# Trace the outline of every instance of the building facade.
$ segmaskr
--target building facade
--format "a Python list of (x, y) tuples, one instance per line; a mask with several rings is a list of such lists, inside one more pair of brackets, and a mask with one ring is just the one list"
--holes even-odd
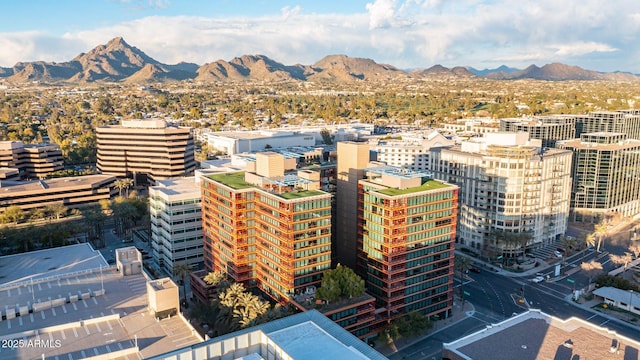
[(640, 140), (629, 139), (627, 135), (622, 133), (611, 133), (597, 132), (583, 134), (577, 139), (561, 142), (557, 145), (561, 148), (573, 151), (574, 155), (571, 169), (573, 180), (571, 199), (571, 213), (573, 220), (596, 222), (606, 213), (616, 212), (625, 217), (634, 216), (640, 213)]
[(499, 130), (509, 132), (528, 132), (530, 139), (538, 139), (542, 141), (542, 147), (554, 147), (558, 141), (574, 139), (576, 136), (576, 118), (572, 115), (550, 115), (552, 116), (525, 118), (512, 118), (500, 119)]
[(426, 174), (385, 166), (364, 170), (368, 177), (358, 182), (358, 271), (365, 281), (368, 293), (376, 298), (377, 313), (389, 320), (413, 311), (419, 311), (425, 315), (447, 317), (452, 307), (453, 296), (454, 248), (456, 232), (458, 197), (458, 187), (439, 181), (433, 180)]
[[(457, 242), (459, 246), (466, 247), (493, 257), (522, 255), (523, 251), (553, 242), (566, 231), (570, 200), (572, 152), (565, 150), (542, 148), (540, 140), (530, 140), (528, 133), (487, 133), (484, 138), (474, 139), (450, 148), (432, 150), (434, 177), (460, 186)], [(506, 233), (526, 241), (525, 246), (501, 241), (496, 235)]]
[(241, 282), (250, 287), (257, 287), (277, 301), (288, 302), (292, 295), (306, 291), (307, 287), (319, 285), (323, 272), (331, 267), (331, 194), (313, 189), (312, 181), (284, 172), (284, 156), (274, 153), (257, 153), (255, 172), (235, 172), (201, 176), (205, 264), (206, 271), (224, 271), (234, 282)]
[(451, 146), (454, 145), (454, 141), (448, 139), (437, 131), (431, 131), (421, 136), (416, 136), (416, 134), (399, 134), (400, 139), (392, 139), (376, 140), (370, 141), (371, 147), (376, 156), (376, 160), (392, 166), (405, 167), (418, 171), (428, 171), (430, 167), (429, 153), (431, 148)]
[(119, 177), (132, 177), (137, 180), (142, 176), (147, 177), (152, 183), (158, 180), (192, 175), (195, 169), (194, 150), (194, 143), (190, 128), (170, 126), (163, 120), (132, 120), (122, 122), (121, 126), (101, 126), (96, 128), (97, 152), (97, 168), (101, 173), (113, 175)]
[(87, 205), (95, 204), (104, 199), (108, 200), (118, 195), (118, 190), (114, 187), (115, 177), (106, 175), (89, 175), (85, 176), (57, 178), (45, 180), (23, 181), (0, 181), (0, 213), (10, 206), (15, 205), (25, 211), (37, 208), (44, 208), (49, 205), (61, 204), (70, 209), (80, 208)]
[(62, 153), (58, 144), (25, 144), (20, 141), (2, 141), (0, 144), (0, 169), (9, 168), (4, 170), (12, 169), (17, 169), (21, 179), (43, 179), (50, 173), (64, 169)]
[(194, 177), (158, 181), (156, 186), (149, 187), (149, 195), (151, 226), (151, 243), (153, 259), (158, 267), (172, 277), (175, 264), (188, 263), (194, 270), (203, 268), (203, 239), (200, 189)]
[(622, 133), (626, 134), (628, 139), (640, 139), (640, 110), (636, 109), (629, 110), (609, 111), (603, 111), (591, 112), (585, 115), (574, 115), (576, 119), (576, 134), (575, 138), (579, 138), (582, 134), (589, 133), (601, 132)]
[(337, 217), (333, 220), (335, 221), (336, 237), (336, 244), (334, 245), (336, 262), (356, 270), (358, 230), (357, 226), (358, 212), (358, 181), (364, 177), (364, 170), (370, 162), (370, 146), (368, 143), (356, 142), (338, 142), (337, 148), (336, 211)]

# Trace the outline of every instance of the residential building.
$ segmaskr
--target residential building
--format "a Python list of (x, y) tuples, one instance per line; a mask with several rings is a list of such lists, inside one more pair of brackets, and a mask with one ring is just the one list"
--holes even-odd
[(478, 118), (471, 118), (459, 119), (452, 123), (443, 124), (443, 129), (451, 133), (462, 135), (477, 135), (495, 132), (499, 131), (498, 122), (496, 119), (485, 117)]
[(188, 263), (194, 270), (203, 268), (203, 241), (200, 187), (195, 177), (189, 177), (158, 181), (156, 186), (149, 187), (149, 195), (151, 226), (151, 245), (153, 259), (157, 266), (172, 277), (175, 264)]
[(531, 309), (498, 323), (493, 323), (485, 328), (454, 341), (443, 345), (442, 359), (447, 360), (487, 359), (498, 360), (527, 359), (607, 359), (616, 360), (637, 359), (640, 346), (640, 342), (617, 333), (607, 328), (574, 317), (564, 320), (547, 314), (535, 309)]
[(282, 154), (267, 152), (256, 154), (256, 162), (244, 172), (232, 172), (201, 176), (202, 200), (202, 212), (204, 236), (204, 264), (207, 271), (224, 270), (232, 281), (244, 283), (247, 287), (257, 287), (279, 302), (288, 302), (291, 295), (305, 291), (308, 286), (319, 285), (323, 272), (331, 267), (331, 194), (320, 190), (319, 176), (315, 179), (306, 178), (293, 172), (285, 172), (285, 158)]
[(640, 110), (636, 109), (629, 110), (609, 111), (602, 111), (590, 112), (585, 115), (574, 115), (576, 119), (576, 138), (579, 138), (582, 134), (589, 133), (601, 132), (622, 133), (626, 134), (629, 139), (640, 139)]
[[(475, 138), (449, 148), (435, 149), (431, 152), (434, 177), (460, 186), (457, 242), (460, 247), (467, 247), (491, 257), (521, 255), (523, 251), (553, 242), (566, 231), (571, 189), (571, 170), (572, 152), (567, 150), (543, 148), (540, 140), (529, 138), (529, 134), (523, 132), (513, 133), (500, 132), (486, 134), (481, 138)], [(520, 235), (520, 240), (526, 240), (526, 245), (498, 240), (497, 234), (512, 234), (510, 240)]]
[(7, 207), (15, 205), (26, 211), (37, 208), (44, 208), (49, 205), (60, 203), (70, 209), (80, 208), (87, 205), (96, 204), (103, 199), (107, 200), (118, 195), (118, 190), (114, 187), (115, 177), (106, 175), (88, 175), (86, 176), (56, 178), (45, 180), (21, 181), (0, 181), (0, 212), (4, 211)]
[(542, 147), (554, 147), (558, 141), (574, 139), (576, 136), (576, 118), (572, 115), (552, 115), (548, 116), (541, 116), (522, 118), (507, 118), (499, 120), (499, 130), (509, 132), (528, 132), (530, 139), (538, 139), (542, 141)]
[(367, 177), (358, 182), (358, 235), (357, 250), (358, 258), (357, 271), (365, 281), (367, 292), (376, 298), (377, 314), (389, 320), (413, 311), (419, 311), (428, 316), (447, 317), (451, 312), (453, 297), (454, 247), (456, 232), (458, 197), (458, 187), (441, 181), (431, 179), (429, 174), (388, 166), (363, 169)]
[(385, 138), (370, 140), (371, 148), (375, 155), (377, 161), (382, 162), (392, 166), (405, 167), (418, 171), (428, 171), (430, 168), (429, 154), (431, 148), (440, 147), (445, 147), (454, 145), (454, 141), (447, 138), (435, 130), (424, 133), (402, 133), (395, 135), (389, 139)]
[(190, 128), (173, 126), (162, 120), (131, 120), (122, 122), (121, 126), (100, 126), (96, 128), (97, 154), (97, 169), (102, 173), (122, 177), (133, 177), (136, 182), (140, 181), (153, 183), (158, 180), (192, 175), (195, 169), (194, 150), (194, 143)]
[(573, 180), (571, 199), (571, 216), (576, 221), (588, 221), (597, 222), (605, 213), (616, 212), (625, 217), (634, 216), (640, 213), (640, 140), (631, 139), (624, 133), (595, 132), (582, 134), (580, 138), (561, 142), (557, 144), (559, 148), (570, 150), (574, 153), (571, 169)]
[(0, 141), (0, 169), (10, 170), (17, 169), (22, 179), (44, 179), (49, 173), (64, 169), (62, 154), (60, 147), (56, 144), (25, 144), (20, 141)]
[(356, 270), (357, 256), (358, 226), (357, 227), (358, 213), (358, 181), (364, 177), (364, 170), (370, 162), (370, 146), (368, 143), (356, 142), (339, 142), (337, 145), (337, 164), (336, 211), (337, 217), (334, 219), (336, 232), (336, 244), (332, 247), (336, 253), (335, 257), (336, 262)]

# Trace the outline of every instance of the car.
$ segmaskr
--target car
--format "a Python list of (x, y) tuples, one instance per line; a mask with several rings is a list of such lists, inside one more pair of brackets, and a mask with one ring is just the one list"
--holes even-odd
[(469, 271), (476, 273), (480, 273), (482, 271), (478, 268), (476, 267), (471, 267), (470, 266)]
[(555, 252), (554, 250), (554, 255), (559, 258), (562, 258), (563, 256), (564, 255), (560, 252), (556, 250)]
[(538, 276), (530, 280), (534, 283), (539, 283), (544, 281), (544, 277), (542, 276)]

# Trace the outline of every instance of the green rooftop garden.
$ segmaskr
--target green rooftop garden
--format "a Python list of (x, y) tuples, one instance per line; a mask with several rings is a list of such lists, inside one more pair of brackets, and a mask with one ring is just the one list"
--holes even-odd
[(295, 191), (286, 192), (279, 194), (282, 198), (290, 200), (293, 199), (297, 199), (312, 196), (320, 195), (325, 194), (324, 192), (315, 190), (293, 190)]
[(434, 180), (428, 180), (420, 186), (405, 189), (389, 188), (381, 190), (377, 190), (377, 192), (386, 195), (391, 196), (404, 195), (419, 192), (438, 189), (443, 188), (449, 187), (452, 185), (442, 183)]
[(216, 174), (208, 176), (208, 178), (215, 181), (230, 187), (234, 189), (244, 189), (248, 188), (255, 187), (254, 185), (249, 183), (244, 180), (245, 172), (235, 172), (233, 173), (226, 173)]

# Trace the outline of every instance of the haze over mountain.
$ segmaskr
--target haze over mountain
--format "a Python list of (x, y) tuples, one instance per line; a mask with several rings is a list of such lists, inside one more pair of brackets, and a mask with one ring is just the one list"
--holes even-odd
[(349, 82), (365, 80), (385, 80), (415, 78), (464, 78), (483, 77), (499, 80), (533, 79), (558, 81), (569, 80), (595, 80), (638, 81), (640, 77), (629, 73), (602, 73), (559, 63), (548, 64), (541, 67), (532, 65), (523, 70), (512, 68), (504, 65), (495, 69), (478, 70), (468, 67), (457, 66), (450, 69), (439, 65), (409, 72), (401, 70), (391, 65), (377, 63), (373, 60), (364, 58), (352, 58), (345, 55), (329, 55), (311, 65), (284, 65), (263, 55), (243, 55), (229, 61), (219, 60), (202, 65), (182, 62), (174, 65), (163, 64), (147, 55), (139, 49), (126, 43), (122, 37), (116, 37), (106, 44), (97, 46), (89, 52), (80, 54), (70, 61), (60, 63), (39, 61), (31, 62), (19, 62), (11, 68), (0, 68), (0, 79), (10, 83), (40, 82), (49, 83), (86, 83), (99, 81), (108, 82), (120, 81), (130, 83), (145, 83), (161, 81), (177, 81), (190, 79), (205, 82), (246, 81), (284, 81)]

